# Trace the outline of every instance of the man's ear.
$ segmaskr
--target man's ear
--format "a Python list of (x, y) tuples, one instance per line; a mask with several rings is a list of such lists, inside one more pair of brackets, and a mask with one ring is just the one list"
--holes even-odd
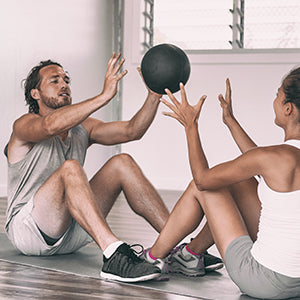
[(40, 94), (38, 89), (31, 89), (31, 91), (30, 92), (33, 99), (38, 100), (40, 99)]

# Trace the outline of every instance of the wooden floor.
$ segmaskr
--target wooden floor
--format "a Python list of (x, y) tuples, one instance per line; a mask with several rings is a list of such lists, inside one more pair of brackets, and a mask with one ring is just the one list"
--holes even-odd
[[(75, 299), (146, 299), (170, 300), (189, 299), (194, 298), (176, 295), (164, 292), (156, 291), (138, 287), (99, 280), (73, 275), (14, 264), (6, 262), (0, 260), (0, 299)], [(120, 196), (108, 217), (108, 221), (113, 231), (121, 239), (129, 243), (140, 243), (147, 247), (151, 245), (156, 238), (157, 234), (143, 219), (135, 215), (130, 209), (123, 196)], [(181, 193), (174, 191), (171, 192), (161, 191), (162, 196), (169, 209), (173, 207)], [(7, 204), (5, 198), (0, 198), (0, 232), (4, 232), (5, 214)], [(90, 247), (96, 247), (94, 243)]]
[(0, 261), (0, 299), (53, 299), (57, 300), (70, 299), (74, 300), (85, 299), (150, 299), (191, 299), (191, 298), (168, 294), (163, 292), (157, 291), (115, 283), (105, 281), (52, 271), (39, 269)]

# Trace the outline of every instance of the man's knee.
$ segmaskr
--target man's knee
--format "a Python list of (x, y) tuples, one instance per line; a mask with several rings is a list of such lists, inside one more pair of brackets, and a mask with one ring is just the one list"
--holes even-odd
[(61, 168), (60, 168), (63, 174), (78, 174), (79, 172), (83, 172), (83, 168), (79, 162), (77, 160), (73, 159), (68, 159), (70, 160), (66, 160), (61, 166)]
[(114, 167), (120, 171), (124, 170), (125, 171), (129, 169), (138, 167), (137, 163), (135, 161), (129, 154), (124, 153), (114, 156), (111, 160), (111, 162), (113, 166)]

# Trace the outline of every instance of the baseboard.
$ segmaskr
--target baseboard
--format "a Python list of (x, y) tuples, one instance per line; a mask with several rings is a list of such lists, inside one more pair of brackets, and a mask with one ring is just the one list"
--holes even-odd
[(177, 179), (173, 178), (164, 178), (160, 177), (162, 178), (155, 178), (152, 180), (150, 179), (151, 182), (157, 190), (179, 191), (184, 191), (187, 187), (191, 180), (192, 179), (185, 178), (181, 178)]
[(7, 197), (7, 185), (0, 185), (0, 197)]

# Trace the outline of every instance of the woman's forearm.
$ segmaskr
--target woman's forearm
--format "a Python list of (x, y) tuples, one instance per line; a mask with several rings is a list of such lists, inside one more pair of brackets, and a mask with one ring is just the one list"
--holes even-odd
[(189, 160), (192, 173), (194, 180), (197, 186), (199, 187), (203, 186), (201, 184), (202, 179), (205, 178), (205, 173), (209, 168), (207, 160), (203, 150), (202, 144), (201, 143), (197, 124), (194, 124), (194, 125), (190, 127), (186, 127), (185, 130), (187, 138), (188, 150)]
[(249, 136), (239, 123), (234, 117), (232, 117), (228, 119), (225, 123), (230, 131), (232, 136), (236, 143), (242, 153), (244, 153), (253, 148), (257, 147), (257, 146), (254, 142)]

